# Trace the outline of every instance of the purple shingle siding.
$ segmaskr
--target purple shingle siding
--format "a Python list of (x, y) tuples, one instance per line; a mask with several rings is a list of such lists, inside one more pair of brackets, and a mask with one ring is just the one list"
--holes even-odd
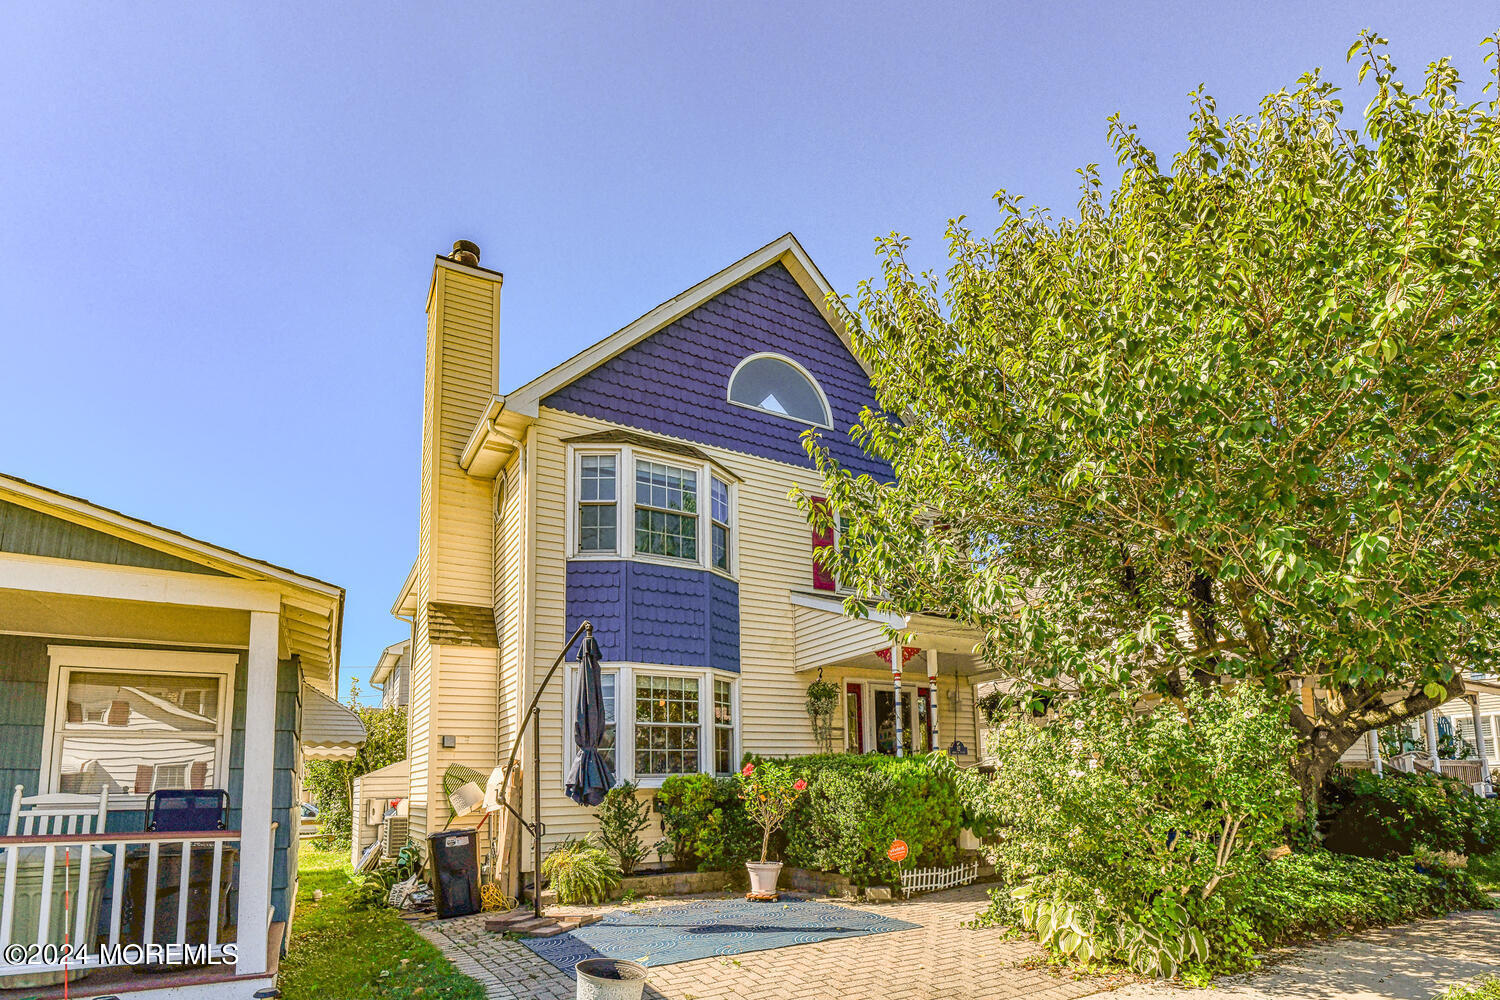
[(737, 584), (705, 570), (628, 560), (573, 560), (568, 563), (566, 581), (566, 634), (571, 634), (585, 618), (593, 622), (605, 661), (628, 661), (692, 667), (709, 667), (739, 671), (739, 624)]
[(728, 378), (737, 364), (751, 353), (770, 352), (784, 355), (803, 365), (818, 381), (829, 401), (835, 430), (822, 432), (825, 443), (837, 461), (854, 471), (890, 479), (886, 464), (865, 454), (847, 435), (863, 407), (875, 403), (866, 375), (818, 309), (779, 262), (742, 281), (641, 342), (544, 399), (542, 405), (630, 427), (798, 465), (810, 465), (799, 438), (806, 424), (730, 404), (727, 399)]

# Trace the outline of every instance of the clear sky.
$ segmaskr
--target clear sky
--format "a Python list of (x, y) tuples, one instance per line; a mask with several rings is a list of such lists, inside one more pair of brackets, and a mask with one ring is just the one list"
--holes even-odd
[(433, 253), (464, 237), (480, 244), (485, 265), (503, 270), (501, 390), (509, 390), (783, 232), (794, 231), (839, 291), (874, 273), (873, 237), (898, 230), (918, 240), (918, 261), (940, 266), (944, 221), (965, 212), (987, 227), (997, 187), (1063, 210), (1076, 202), (1076, 166), (1110, 159), (1104, 120), (1117, 110), (1161, 150), (1173, 150), (1184, 130), (1187, 92), (1202, 81), (1231, 114), (1316, 66), (1353, 85), (1343, 53), (1364, 25), (1388, 35), (1396, 59), (1413, 78), (1432, 57), (1454, 55), (1467, 81), (1481, 79), (1479, 40), (1500, 25), (1495, 2), (1389, 2), (849, 4), (673, 3), (503, 4), (456, 4), (8, 4), (0, 39), (0, 469), (345, 586), (344, 686), (405, 630), (387, 611), (415, 553), (425, 296)]

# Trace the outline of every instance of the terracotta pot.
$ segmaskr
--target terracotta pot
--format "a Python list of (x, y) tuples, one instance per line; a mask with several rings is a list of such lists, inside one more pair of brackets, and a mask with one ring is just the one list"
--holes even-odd
[(782, 863), (778, 862), (747, 862), (746, 867), (748, 872), (751, 892), (758, 895), (774, 894), (777, 890), (777, 884)]

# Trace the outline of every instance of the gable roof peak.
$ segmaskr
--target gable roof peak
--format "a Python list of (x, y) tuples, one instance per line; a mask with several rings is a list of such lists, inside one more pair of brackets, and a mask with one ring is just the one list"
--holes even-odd
[(778, 263), (783, 265), (868, 375), (868, 368), (853, 349), (852, 342), (839, 316), (827, 303), (834, 290), (793, 234), (789, 232), (657, 306), (626, 326), (504, 396), (502, 405), (511, 412), (535, 417), (541, 400), (649, 337), (730, 288)]

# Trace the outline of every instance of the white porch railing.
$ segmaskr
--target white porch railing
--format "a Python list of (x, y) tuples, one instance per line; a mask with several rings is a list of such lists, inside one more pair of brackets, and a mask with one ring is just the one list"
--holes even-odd
[[(235, 889), (239, 831), (197, 831), (0, 837), (0, 978), (122, 965), (233, 963), (233, 949), (226, 955), (223, 934), (221, 914), (234, 922), (234, 910), (225, 906), (226, 895)], [(162, 900), (175, 886), (176, 900)], [(259, 927), (249, 935), (253, 941), (261, 936)], [(65, 888), (69, 912), (63, 912)]]

